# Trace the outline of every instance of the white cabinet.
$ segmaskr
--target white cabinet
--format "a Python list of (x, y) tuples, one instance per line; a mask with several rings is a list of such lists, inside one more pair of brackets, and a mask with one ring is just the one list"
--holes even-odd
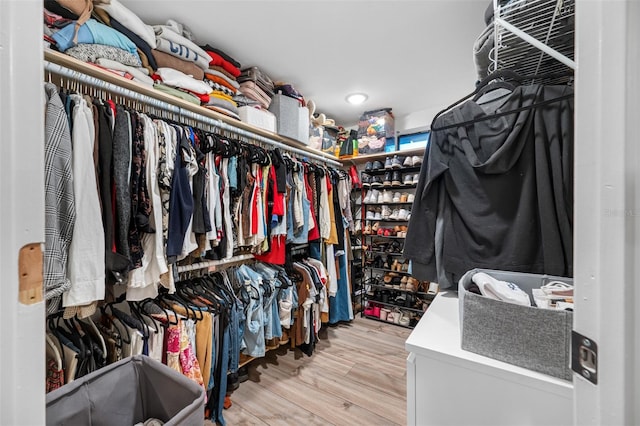
[(405, 346), (409, 354), (407, 361), (407, 419), (409, 425), (558, 425), (571, 425), (573, 421), (573, 384), (569, 382), (460, 349), (460, 325), (457, 292), (445, 292), (438, 295), (407, 340)]

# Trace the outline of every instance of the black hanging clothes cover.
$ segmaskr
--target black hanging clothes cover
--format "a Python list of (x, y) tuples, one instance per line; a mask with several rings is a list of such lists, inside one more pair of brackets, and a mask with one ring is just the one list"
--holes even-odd
[[(445, 128), (431, 133), (427, 158), (421, 170), (403, 255), (412, 261), (412, 272), (416, 278), (440, 283), (443, 288), (455, 286), (462, 275), (470, 269), (481, 268), (572, 276), (573, 156), (573, 99), (571, 86), (534, 85), (516, 86), (497, 109), (469, 100), (435, 119), (432, 128)], [(487, 118), (493, 113), (501, 113), (556, 99), (563, 99), (511, 114)], [(475, 121), (471, 124), (454, 125)]]

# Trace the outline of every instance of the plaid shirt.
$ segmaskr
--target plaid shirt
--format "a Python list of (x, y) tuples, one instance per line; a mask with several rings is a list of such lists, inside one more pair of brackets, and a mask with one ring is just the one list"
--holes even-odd
[(67, 276), (67, 262), (69, 246), (71, 242), (75, 220), (75, 209), (72, 174), (72, 153), (71, 140), (68, 119), (56, 86), (50, 83), (45, 83), (46, 102), (45, 127), (45, 236), (44, 269), (45, 298), (48, 302), (47, 311), (51, 313), (58, 310), (62, 293), (69, 289), (71, 284)]

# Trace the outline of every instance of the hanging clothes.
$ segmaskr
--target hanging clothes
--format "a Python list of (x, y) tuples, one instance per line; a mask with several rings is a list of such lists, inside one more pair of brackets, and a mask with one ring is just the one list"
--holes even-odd
[(43, 264), (45, 295), (47, 302), (47, 312), (52, 313), (58, 310), (63, 293), (72, 286), (67, 276), (67, 261), (76, 218), (75, 201), (74, 197), (72, 171), (72, 148), (71, 137), (66, 113), (56, 86), (50, 83), (45, 83), (46, 104), (45, 129), (45, 240)]
[(412, 261), (412, 273), (417, 279), (438, 282), (442, 288), (454, 286), (465, 272), (474, 268), (483, 268), (572, 277), (573, 133), (573, 100), (569, 99), (495, 118), (484, 119), (468, 125), (454, 124), (485, 117), (499, 106), (501, 113), (573, 93), (571, 86), (547, 86), (535, 84), (517, 88), (497, 105), (481, 105), (472, 99), (437, 118), (431, 128), (454, 126), (447, 129), (432, 132), (425, 163), (422, 167), (404, 249), (404, 256)]

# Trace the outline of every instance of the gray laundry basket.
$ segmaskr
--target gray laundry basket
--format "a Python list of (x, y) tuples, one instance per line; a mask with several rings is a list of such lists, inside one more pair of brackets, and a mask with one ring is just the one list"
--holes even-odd
[(163, 421), (167, 425), (202, 425), (204, 421), (204, 407), (205, 395), (204, 388), (193, 381), (161, 363), (146, 356), (139, 355), (127, 358), (98, 370), (47, 394), (46, 399), (46, 425), (132, 426), (151, 418), (156, 418)]

